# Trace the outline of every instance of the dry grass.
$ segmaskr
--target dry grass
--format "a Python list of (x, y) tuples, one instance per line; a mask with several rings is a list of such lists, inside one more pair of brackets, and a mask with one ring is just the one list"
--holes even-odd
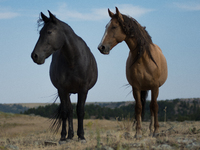
[[(8, 144), (16, 146), (20, 149), (24, 150), (29, 149), (35, 150), (39, 149), (50, 150), (63, 150), (67, 149), (74, 150), (88, 149), (86, 150), (95, 149), (101, 149), (101, 147), (106, 145), (115, 149), (154, 149), (154, 147), (166, 143), (176, 149), (185, 149), (186, 144), (183, 143), (183, 139), (193, 139), (198, 142), (200, 139), (200, 122), (166, 122), (165, 126), (164, 123), (160, 121), (160, 136), (156, 138), (149, 137), (149, 129), (148, 131), (149, 122), (143, 122), (143, 137), (139, 140), (134, 138), (135, 130), (132, 126), (131, 120), (116, 121), (100, 120), (93, 120), (89, 119), (84, 121), (85, 138), (88, 142), (84, 144), (79, 141), (76, 135), (77, 124), (77, 120), (74, 120), (75, 137), (68, 143), (63, 145), (59, 145), (58, 143), (60, 136), (60, 132), (56, 134), (51, 133), (48, 129), (50, 124), (49, 120), (45, 118), (36, 116), (18, 115), (0, 113), (0, 150), (5, 150)], [(56, 142), (57, 146), (45, 146), (46, 141)]]

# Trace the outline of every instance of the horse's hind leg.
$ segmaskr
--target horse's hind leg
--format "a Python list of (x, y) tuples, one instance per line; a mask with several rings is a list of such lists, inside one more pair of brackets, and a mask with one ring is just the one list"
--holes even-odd
[(69, 93), (65, 92), (58, 91), (59, 97), (60, 97), (61, 105), (60, 103), (61, 107), (61, 112), (60, 110), (62, 121), (62, 126), (61, 137), (60, 141), (65, 141), (66, 139), (66, 133), (67, 135), (66, 128), (66, 121), (68, 118), (68, 135), (67, 139), (72, 139), (74, 135), (73, 126), (73, 108), (70, 100)]
[[(150, 106), (151, 118), (150, 127), (149, 125), (150, 132), (150, 136), (153, 136), (151, 135), (156, 136), (158, 134), (159, 130), (158, 115), (158, 108), (157, 99), (159, 91), (159, 88), (155, 88), (151, 90), (151, 101)], [(154, 127), (154, 132), (153, 130)]]
[(146, 99), (148, 95), (148, 91), (141, 91), (141, 95), (142, 109), (142, 116), (141, 114), (142, 118), (142, 121), (144, 121), (145, 111)]
[(69, 99), (67, 106), (68, 111), (67, 115), (68, 121), (68, 135), (67, 139), (72, 139), (74, 137), (73, 124), (73, 107), (70, 100)]
[(85, 115), (84, 111), (84, 107), (87, 95), (87, 92), (81, 92), (79, 93), (78, 94), (78, 98), (77, 109), (78, 123), (78, 127), (77, 134), (79, 139), (81, 140), (85, 140), (83, 126), (84, 113)]
[(142, 107), (141, 96), (141, 92), (139, 90), (133, 89), (133, 95), (135, 99), (136, 102), (135, 107), (136, 120), (137, 122), (136, 127), (136, 131), (135, 138), (141, 138), (142, 136), (142, 130), (141, 132), (142, 124), (141, 117), (142, 111)]

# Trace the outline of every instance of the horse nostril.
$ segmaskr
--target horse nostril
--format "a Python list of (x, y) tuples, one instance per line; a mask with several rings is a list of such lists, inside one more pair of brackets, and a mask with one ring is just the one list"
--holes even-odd
[(101, 49), (104, 50), (105, 50), (105, 46), (102, 45)]
[(32, 53), (32, 55), (31, 56), (33, 60), (37, 60), (38, 59), (38, 55), (36, 53)]
[(37, 59), (38, 57), (38, 55), (36, 54), (34, 54), (34, 58)]
[(105, 50), (105, 46), (104, 45), (100, 45), (99, 47), (98, 45), (98, 48), (101, 52), (101, 50)]

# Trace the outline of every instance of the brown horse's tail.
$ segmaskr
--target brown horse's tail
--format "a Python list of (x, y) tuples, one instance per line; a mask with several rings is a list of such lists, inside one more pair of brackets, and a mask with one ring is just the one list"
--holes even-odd
[(145, 112), (145, 108), (146, 100), (148, 95), (148, 91), (141, 91), (141, 95), (142, 109), (142, 113), (141, 118), (142, 116), (142, 122), (144, 119)]

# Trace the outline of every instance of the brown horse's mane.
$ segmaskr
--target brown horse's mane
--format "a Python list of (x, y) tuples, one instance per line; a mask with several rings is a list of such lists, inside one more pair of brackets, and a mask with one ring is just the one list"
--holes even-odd
[(151, 60), (157, 65), (151, 54), (150, 49), (150, 45), (153, 44), (151, 37), (147, 31), (146, 32), (146, 27), (141, 26), (134, 18), (127, 16), (122, 14), (123, 20), (123, 22), (116, 14), (116, 17), (122, 28), (125, 34), (130, 38), (136, 38), (138, 50), (138, 54), (133, 62), (133, 64), (140, 58), (141, 58), (145, 51), (146, 51)]

